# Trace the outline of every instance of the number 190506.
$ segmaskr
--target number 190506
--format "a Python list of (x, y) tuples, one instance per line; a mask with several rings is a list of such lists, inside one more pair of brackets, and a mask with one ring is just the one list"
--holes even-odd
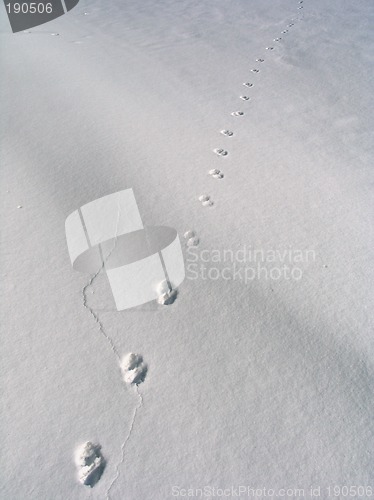
[(7, 9), (9, 14), (18, 14), (22, 13), (23, 14), (42, 14), (46, 13), (49, 14), (53, 11), (52, 7), (52, 3), (46, 3), (46, 4), (39, 2), (23, 3), (16, 3), (12, 4), (10, 3), (6, 4)]
[(343, 485), (339, 486), (335, 485), (336, 486), (328, 486), (327, 489), (328, 497), (337, 497), (341, 498), (347, 497), (362, 498), (360, 497), (368, 498), (372, 498), (374, 495), (374, 489), (370, 486), (349, 486)]

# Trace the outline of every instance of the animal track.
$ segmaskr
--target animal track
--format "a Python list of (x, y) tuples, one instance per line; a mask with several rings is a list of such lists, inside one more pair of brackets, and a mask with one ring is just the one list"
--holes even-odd
[(197, 237), (193, 237), (189, 239), (188, 240), (186, 244), (188, 247), (197, 247), (199, 243), (199, 239)]
[(208, 171), (209, 175), (214, 175), (219, 173), (221, 171), (217, 169), (212, 169)]
[[(158, 297), (157, 302), (161, 305), (169, 305), (173, 304), (177, 297), (177, 290), (173, 289), (172, 288), (170, 282), (167, 280), (163, 280), (158, 287)], [(189, 241), (194, 238), (191, 238), (187, 241)], [(188, 245), (191, 246), (193, 245)]]
[(213, 169), (209, 171), (209, 175), (216, 179), (221, 179), (225, 176), (224, 175), (220, 170), (216, 169)]
[(221, 148), (217, 148), (212, 151), (215, 153), (219, 156), (226, 156), (228, 155), (228, 151), (225, 150)]
[[(111, 338), (106, 332), (102, 323), (98, 315), (87, 302), (87, 290), (93, 283), (95, 279), (101, 272), (110, 256), (115, 249), (118, 238), (118, 227), (121, 211), (119, 203), (118, 202), (117, 213), (117, 218), (114, 239), (114, 245), (106, 256), (102, 255), (100, 268), (93, 274), (88, 282), (82, 289), (83, 306), (90, 313), (98, 327), (100, 333), (107, 341), (120, 366), (123, 376), (124, 381), (130, 385), (134, 384), (137, 395), (140, 403), (135, 407), (130, 425), (129, 431), (121, 446), (121, 458), (116, 467), (116, 472), (106, 492), (106, 500), (110, 500), (110, 491), (117, 480), (119, 476), (119, 468), (124, 463), (126, 445), (131, 436), (138, 410), (143, 406), (143, 399), (137, 385), (144, 381), (147, 371), (147, 366), (143, 361), (142, 356), (131, 353), (124, 357), (121, 363), (121, 358), (116, 346)], [(86, 442), (77, 452), (76, 457), (76, 463), (78, 468), (79, 479), (82, 483), (93, 487), (100, 478), (105, 466), (105, 461), (102, 456), (100, 450), (100, 446), (94, 445), (90, 442)]]
[(221, 130), (221, 134), (228, 137), (231, 137), (235, 134), (232, 131), (228, 130)]
[(143, 362), (143, 358), (140, 354), (130, 353), (125, 355), (121, 363), (121, 368), (123, 379), (126, 383), (130, 385), (134, 384), (137, 385), (143, 382), (145, 378), (148, 369), (146, 364)]
[(189, 230), (185, 232), (183, 236), (185, 239), (189, 239), (195, 236), (195, 232), (191, 230)]
[(199, 242), (199, 240), (194, 231), (190, 230), (185, 233), (184, 234), (184, 238), (187, 240), (186, 245), (189, 247), (194, 246), (198, 246)]
[(77, 450), (75, 456), (75, 463), (77, 467), (79, 480), (82, 484), (92, 487), (99, 481), (105, 467), (105, 461), (101, 453), (101, 446), (88, 441), (81, 445)]
[(173, 304), (177, 297), (177, 291), (175, 290), (170, 290), (170, 291), (163, 294), (159, 296), (157, 300), (160, 305), (169, 305)]
[(201, 201), (202, 206), (206, 207), (213, 206), (213, 201), (211, 200), (209, 195), (201, 195), (199, 198), (200, 203)]
[[(187, 246), (195, 246), (196, 240), (195, 234), (191, 231), (187, 231), (184, 236), (187, 241)], [(203, 206), (211, 206), (214, 204), (209, 195), (202, 195), (198, 198), (202, 205)], [(212, 169), (207, 173), (215, 179), (221, 179), (225, 176), (219, 169)], [(229, 152), (221, 148), (217, 148), (212, 151), (220, 156), (227, 156)], [(224, 129), (219, 132), (226, 137), (230, 137), (234, 135), (230, 130)], [(244, 116), (244, 111), (235, 111), (230, 114), (235, 117)], [(239, 98), (244, 101), (250, 101), (251, 97), (244, 95), (240, 95)], [(253, 83), (248, 82), (244, 82), (243, 86), (249, 88), (253, 87)], [(252, 68), (250, 72), (256, 73), (260, 72), (260, 68)], [(256, 63), (264, 63), (265, 59), (261, 58), (257, 58)], [(273, 39), (274, 42), (280, 42), (283, 37), (278, 37)], [(268, 46), (264, 48), (270, 51), (274, 50), (274, 46)], [(285, 34), (289, 32), (289, 29), (285, 29), (280, 33)], [(287, 28), (294, 26), (294, 23), (290, 22), (287, 26)], [(303, 0), (299, 0), (299, 4), (303, 3)], [(303, 8), (301, 4), (298, 9)], [(296, 19), (292, 18), (293, 22)]]

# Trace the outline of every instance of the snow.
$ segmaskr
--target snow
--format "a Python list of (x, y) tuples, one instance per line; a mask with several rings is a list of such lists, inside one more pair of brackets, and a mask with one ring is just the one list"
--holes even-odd
[(133, 353), (129, 353), (125, 355), (121, 363), (121, 368), (123, 376), (124, 381), (128, 384), (138, 384), (144, 381), (147, 371), (147, 365), (145, 364), (141, 355)]
[(78, 476), (79, 480), (83, 485), (87, 485), (93, 487), (97, 482), (99, 480), (105, 466), (105, 462), (101, 454), (100, 447), (99, 445), (95, 445), (88, 441), (80, 446), (76, 451), (75, 461), (78, 471)]
[(173, 304), (176, 299), (177, 295), (177, 291), (175, 290), (169, 290), (171, 291), (161, 294), (158, 298), (158, 303), (162, 305), (169, 305)]
[[(254, 486), (260, 488), (322, 488), (321, 498), (327, 498), (327, 486), (373, 486), (374, 437), (372, 396), (374, 375), (373, 312), (372, 92), (374, 41), (374, 4), (369, 0), (346, 1), (296, 0), (119, 1), (82, 0), (72, 11), (50, 23), (13, 35), (4, 12), (0, 22), (1, 51), (2, 163), (2, 361), (0, 369), (2, 401), (0, 497), (8, 500), (125, 499), (171, 499), (179, 488)], [(175, 301), (166, 308), (154, 302), (118, 312), (104, 271), (91, 278), (72, 269), (66, 244), (65, 219), (75, 210), (99, 198), (132, 187), (144, 225), (176, 228), (182, 240), (187, 274)], [(107, 466), (93, 488), (87, 488), (78, 481), (74, 450), (86, 442), (100, 443)], [(231, 261), (209, 258), (248, 248), (303, 256), (302, 260)], [(141, 353), (149, 369), (142, 385), (124, 383), (120, 363), (126, 353)], [(199, 246), (189, 246), (183, 235), (191, 230)], [(225, 175), (219, 181), (207, 173), (215, 168)], [(223, 149), (225, 157), (212, 153)]]

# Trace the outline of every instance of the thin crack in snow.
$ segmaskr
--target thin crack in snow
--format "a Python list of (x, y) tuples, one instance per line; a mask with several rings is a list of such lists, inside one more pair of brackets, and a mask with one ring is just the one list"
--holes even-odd
[[(103, 257), (102, 263), (99, 269), (92, 276), (86, 285), (82, 288), (83, 304), (84, 308), (88, 310), (90, 314), (98, 325), (100, 334), (104, 337), (109, 344), (113, 353), (119, 362), (121, 360), (120, 355), (111, 337), (106, 332), (103, 325), (98, 316), (91, 307), (87, 304), (87, 295), (86, 291), (105, 267), (107, 261), (115, 249), (118, 239), (118, 229), (120, 216), (121, 212), (119, 202), (118, 207), (115, 235), (115, 239), (113, 247), (105, 258)], [(126, 445), (130, 438), (133, 430), (137, 413), (143, 404), (143, 398), (136, 383), (135, 388), (139, 401), (138, 405), (135, 407), (131, 421), (129, 431), (121, 446), (121, 457), (116, 467), (115, 475), (107, 490), (106, 496), (106, 500), (110, 500), (110, 491), (120, 475), (120, 467), (124, 462)]]
[(128, 434), (127, 435), (121, 446), (121, 458), (116, 467), (115, 475), (113, 479), (108, 488), (106, 495), (106, 500), (110, 500), (110, 491), (118, 479), (120, 475), (120, 466), (124, 463), (125, 455), (125, 449), (128, 442), (131, 436), (135, 422), (136, 416), (138, 411), (143, 405), (143, 398), (141, 394), (137, 385), (135, 385), (135, 390), (139, 399), (139, 404), (135, 407)]
[(115, 239), (113, 247), (105, 258), (103, 257), (102, 263), (100, 267), (96, 273), (92, 275), (88, 283), (82, 288), (83, 304), (84, 308), (87, 309), (95, 321), (98, 325), (99, 331), (109, 344), (113, 353), (120, 362), (120, 356), (116, 347), (112, 339), (106, 332), (103, 325), (98, 316), (94, 311), (87, 303), (87, 295), (86, 290), (92, 285), (94, 281), (104, 268), (107, 261), (115, 249), (118, 239), (118, 230), (120, 215), (121, 212), (119, 202), (118, 204), (118, 208), (116, 225), (115, 234)]

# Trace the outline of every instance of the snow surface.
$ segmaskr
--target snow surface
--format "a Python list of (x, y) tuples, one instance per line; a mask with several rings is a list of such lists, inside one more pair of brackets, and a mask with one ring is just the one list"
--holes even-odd
[(124, 381), (129, 384), (138, 384), (143, 382), (147, 372), (147, 365), (145, 364), (141, 355), (133, 353), (129, 353), (125, 355), (121, 363), (121, 368), (123, 376)]
[[(372, 95), (374, 46), (374, 3), (370, 0), (306, 0), (301, 4), (294, 0), (82, 1), (69, 14), (24, 33), (12, 34), (1, 5), (2, 215), (2, 361), (0, 367), (2, 400), (0, 498), (6, 500), (128, 499), (170, 499), (178, 488), (249, 486), (261, 488), (306, 488), (320, 485), (325, 499), (327, 485), (373, 485), (374, 442), (373, 251)], [(244, 249), (310, 251), (315, 258), (301, 262), (302, 279), (255, 279), (197, 278), (189, 271), (174, 303), (167, 307), (153, 303), (117, 313), (106, 277), (101, 272), (92, 280), (71, 268), (64, 235), (65, 218), (91, 200), (132, 187), (145, 225), (175, 227), (181, 236), (188, 230), (199, 236), (198, 246), (184, 247), (186, 259)], [(82, 442), (101, 443), (107, 465), (94, 488), (86, 488), (77, 479), (73, 453)], [(141, 352), (148, 365), (147, 377), (140, 387), (123, 384), (119, 358), (129, 352)], [(216, 168), (225, 174), (219, 181), (206, 174)], [(222, 273), (228, 262), (206, 263)], [(213, 151), (222, 149), (230, 154), (220, 158)]]
[(100, 478), (105, 465), (105, 462), (102, 456), (100, 446), (92, 443), (88, 441), (89, 442), (84, 443), (76, 450), (75, 461), (77, 468), (79, 481), (83, 484), (92, 487), (95, 485)]

